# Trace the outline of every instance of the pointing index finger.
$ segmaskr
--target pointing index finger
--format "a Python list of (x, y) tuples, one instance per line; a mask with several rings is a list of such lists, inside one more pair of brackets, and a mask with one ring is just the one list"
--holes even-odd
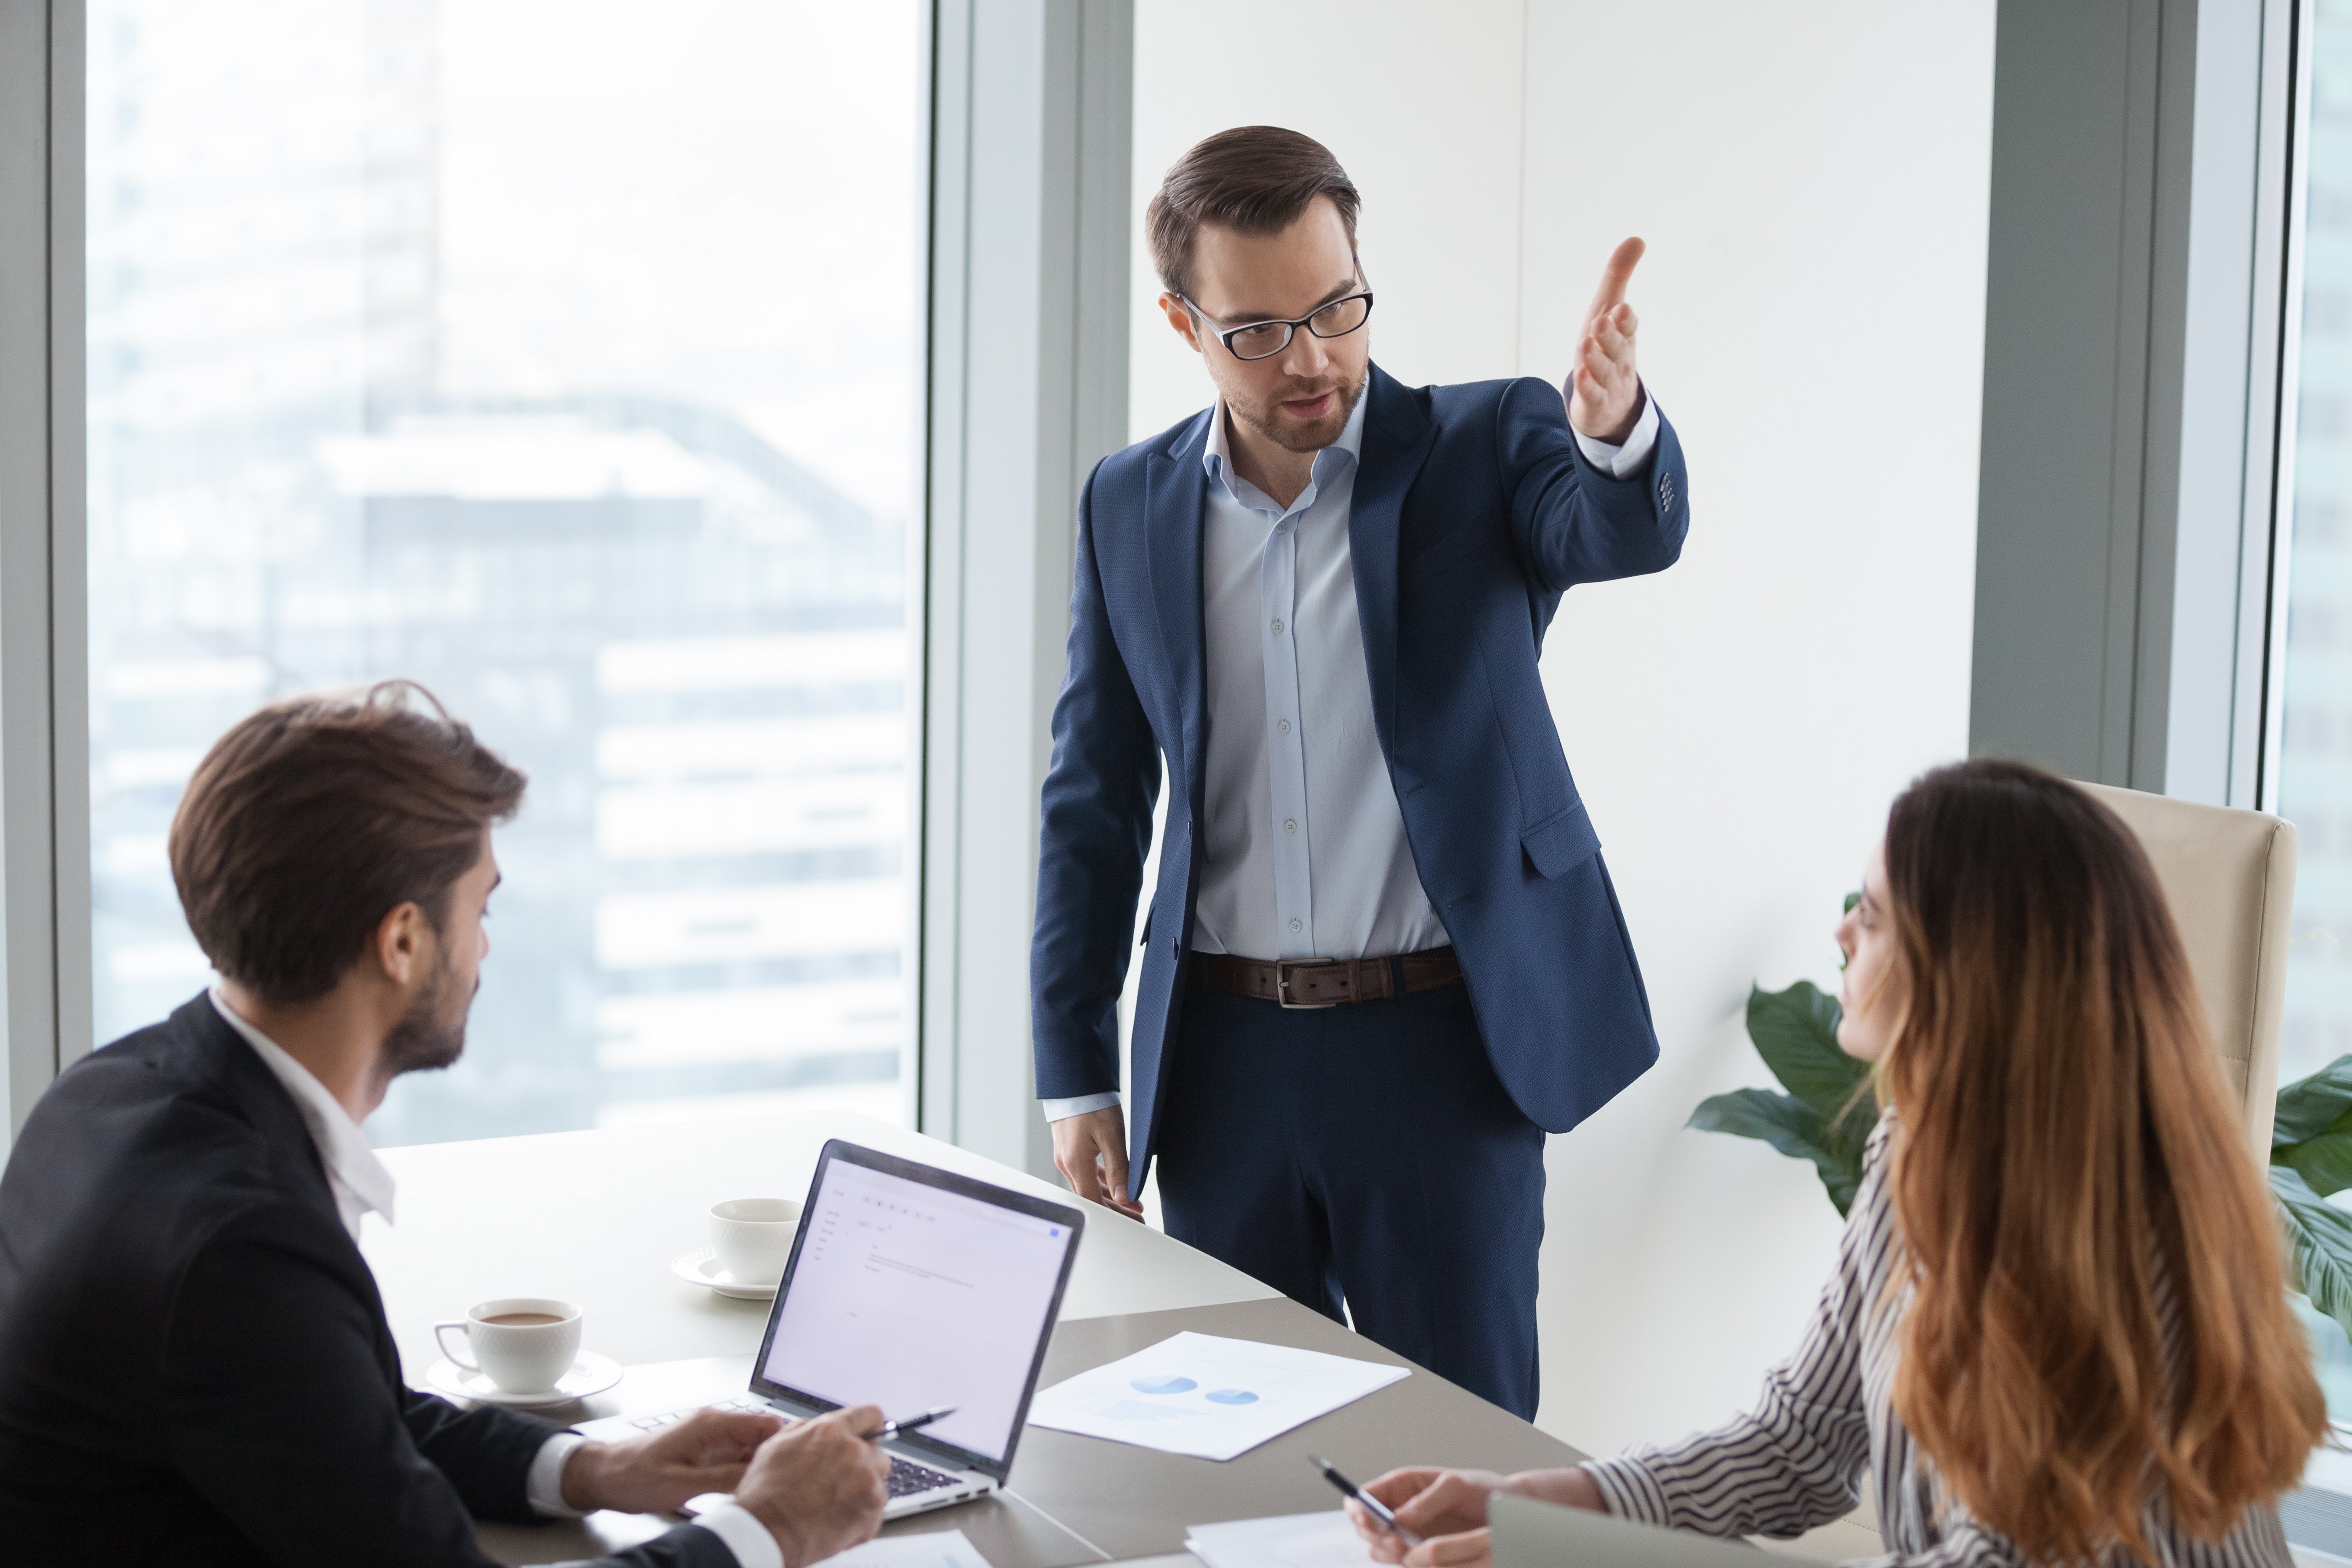
[(1590, 321), (1614, 309), (1623, 299), (1626, 286), (1636, 266), (1646, 252), (1645, 243), (1638, 237), (1626, 238), (1612, 252), (1604, 268), (1602, 278), (1587, 317)]

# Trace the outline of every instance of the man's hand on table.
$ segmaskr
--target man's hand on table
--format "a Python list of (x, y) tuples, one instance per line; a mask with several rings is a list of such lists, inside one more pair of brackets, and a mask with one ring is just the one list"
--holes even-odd
[(561, 1485), (565, 1504), (583, 1512), (604, 1509), (643, 1513), (672, 1513), (695, 1496), (735, 1491), (756, 1451), (784, 1426), (781, 1418), (773, 1415), (705, 1409), (646, 1436), (615, 1443), (587, 1443), (575, 1449), (564, 1464)]
[(1391, 1510), (1403, 1528), (1423, 1539), (1411, 1550), (1352, 1499), (1345, 1505), (1349, 1515), (1376, 1562), (1418, 1568), (1483, 1568), (1491, 1560), (1491, 1532), (1486, 1524), (1488, 1498), (1499, 1490), (1559, 1504), (1606, 1512), (1606, 1503), (1590, 1475), (1580, 1468), (1523, 1472), (1507, 1477), (1489, 1471), (1412, 1468), (1390, 1471), (1363, 1489)]
[(874, 1538), (888, 1499), (886, 1483), (891, 1464), (887, 1451), (859, 1436), (880, 1428), (887, 1419), (877, 1407), (864, 1405), (794, 1424), (762, 1443), (734, 1489), (735, 1500), (768, 1528), (780, 1548), (787, 1568), (803, 1568)]
[(1143, 1218), (1141, 1205), (1128, 1197), (1129, 1165), (1122, 1109), (1108, 1107), (1052, 1121), (1055, 1165), (1076, 1195), (1106, 1205), (1139, 1222)]

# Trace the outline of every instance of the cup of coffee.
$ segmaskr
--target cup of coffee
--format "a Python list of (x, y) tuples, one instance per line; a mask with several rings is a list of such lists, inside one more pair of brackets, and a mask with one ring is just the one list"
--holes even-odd
[[(486, 1375), (505, 1394), (526, 1394), (550, 1392), (576, 1362), (582, 1343), (583, 1318), (579, 1306), (554, 1299), (510, 1298), (488, 1300), (472, 1307), (464, 1321), (436, 1323), (433, 1331), (443, 1352), (459, 1367)], [(459, 1331), (465, 1344), (454, 1347), (446, 1335), (451, 1330)]]
[(751, 1286), (768, 1286), (779, 1282), (788, 1258), (801, 1213), (801, 1204), (791, 1199), (755, 1198), (732, 1200), (714, 1205), (710, 1211), (710, 1238), (717, 1259), (734, 1283)]

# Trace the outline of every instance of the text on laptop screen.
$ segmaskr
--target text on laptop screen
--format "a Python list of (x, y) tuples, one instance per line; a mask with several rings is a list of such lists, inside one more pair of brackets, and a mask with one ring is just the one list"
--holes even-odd
[(993, 1459), (1006, 1454), (1073, 1235), (1068, 1226), (836, 1159), (803, 1221), (803, 1237), (761, 1374), (769, 1381), (844, 1405), (872, 1404), (893, 1419), (950, 1405), (956, 1413), (928, 1428), (927, 1436)]

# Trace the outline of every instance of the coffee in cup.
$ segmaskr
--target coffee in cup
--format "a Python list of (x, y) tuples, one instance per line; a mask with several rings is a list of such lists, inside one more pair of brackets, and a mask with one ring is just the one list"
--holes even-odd
[(800, 1203), (791, 1199), (756, 1198), (724, 1201), (710, 1209), (710, 1238), (719, 1262), (733, 1283), (761, 1288), (779, 1282), (789, 1257), (801, 1212)]
[[(436, 1339), (446, 1356), (461, 1368), (484, 1374), (504, 1394), (528, 1394), (551, 1392), (577, 1360), (582, 1342), (583, 1316), (577, 1305), (554, 1299), (514, 1298), (488, 1300), (473, 1306), (463, 1321), (446, 1321), (434, 1324)], [(466, 1345), (455, 1348), (446, 1335), (450, 1331), (459, 1331)]]

